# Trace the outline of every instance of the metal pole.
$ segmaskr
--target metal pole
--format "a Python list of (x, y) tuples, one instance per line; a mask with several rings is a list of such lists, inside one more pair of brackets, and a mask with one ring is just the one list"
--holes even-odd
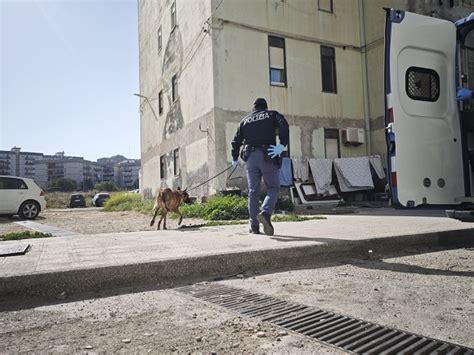
[(144, 96), (145, 95), (137, 94), (135, 93), (134, 95), (138, 97), (143, 98), (148, 104), (149, 105), (152, 112), (156, 120), (159, 121), (157, 116), (152, 106), (150, 101), (149, 101), (148, 97)]

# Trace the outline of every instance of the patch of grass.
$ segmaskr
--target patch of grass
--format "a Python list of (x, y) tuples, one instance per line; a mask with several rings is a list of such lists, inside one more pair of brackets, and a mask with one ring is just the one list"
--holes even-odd
[(248, 218), (247, 199), (243, 197), (230, 195), (228, 196), (214, 196), (206, 203), (201, 204), (185, 205), (180, 208), (181, 211), (184, 217), (191, 218), (200, 218), (206, 220), (236, 220)]
[[(283, 215), (278, 214), (272, 216), (272, 222), (298, 222), (312, 220), (323, 220), (327, 218), (323, 216), (302, 216), (293, 214), (289, 214)], [(213, 226), (230, 225), (247, 224), (249, 220), (210, 220), (205, 223), (206, 226)]]
[(320, 216), (302, 216), (294, 214), (287, 214), (283, 215), (276, 215), (272, 216), (272, 221), (275, 222), (298, 222), (311, 220), (326, 219), (326, 217)]
[(46, 238), (53, 237), (53, 235), (49, 233), (33, 232), (26, 231), (24, 232), (16, 232), (5, 234), (0, 236), (0, 239), (4, 241), (9, 240), (34, 239), (32, 238)]
[(213, 226), (232, 225), (246, 224), (249, 222), (246, 220), (215, 220), (211, 221), (207, 221), (205, 224), (206, 228), (208, 226)]
[(151, 214), (153, 207), (153, 200), (144, 200), (142, 196), (138, 194), (124, 193), (116, 193), (111, 195), (111, 198), (106, 201), (104, 205), (104, 211), (108, 212), (125, 211), (136, 211), (145, 214)]
[[(191, 218), (202, 219), (206, 221), (206, 226), (245, 224), (248, 219), (247, 198), (238, 196), (229, 195), (227, 196), (214, 196), (206, 203), (199, 203), (181, 206), (180, 209), (184, 218)], [(122, 193), (112, 193), (110, 199), (105, 202), (104, 211), (108, 212), (125, 211), (136, 211), (151, 216), (154, 202), (153, 200), (143, 200), (142, 196), (138, 194)], [(296, 222), (317, 219), (326, 219), (325, 217), (317, 216), (302, 216), (293, 214), (277, 215), (272, 216), (272, 221), (277, 222)], [(169, 213), (169, 218), (176, 219), (177, 215), (173, 213)]]

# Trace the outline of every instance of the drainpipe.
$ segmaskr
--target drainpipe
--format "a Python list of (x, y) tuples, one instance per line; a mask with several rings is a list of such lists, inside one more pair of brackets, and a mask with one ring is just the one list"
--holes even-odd
[(369, 97), (368, 82), (368, 72), (367, 51), (366, 44), (365, 21), (365, 10), (364, 6), (365, 0), (358, 0), (359, 14), (359, 27), (360, 37), (361, 55), (362, 77), (363, 94), (364, 108), (365, 130), (366, 146), (366, 155), (372, 155), (371, 144), (370, 115)]

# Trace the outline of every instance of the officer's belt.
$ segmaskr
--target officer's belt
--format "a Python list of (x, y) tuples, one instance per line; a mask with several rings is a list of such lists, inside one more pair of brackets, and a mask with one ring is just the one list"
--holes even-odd
[(268, 148), (269, 146), (269, 144), (247, 144), (249, 150), (254, 151), (260, 149), (264, 150)]

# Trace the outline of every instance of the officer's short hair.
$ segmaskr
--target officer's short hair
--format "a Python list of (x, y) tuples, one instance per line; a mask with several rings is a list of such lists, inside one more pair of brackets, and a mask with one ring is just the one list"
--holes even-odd
[(254, 103), (254, 108), (257, 109), (266, 109), (268, 108), (266, 100), (263, 98), (257, 98)]

